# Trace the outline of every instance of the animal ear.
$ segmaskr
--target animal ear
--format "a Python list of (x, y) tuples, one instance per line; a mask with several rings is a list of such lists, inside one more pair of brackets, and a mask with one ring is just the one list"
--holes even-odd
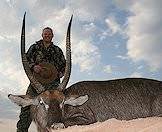
[(79, 106), (83, 104), (87, 101), (88, 101), (88, 95), (83, 95), (85, 96), (73, 97), (67, 98), (64, 102), (64, 104), (66, 104), (74, 106)]
[(19, 106), (26, 107), (24, 106), (28, 106), (34, 104), (35, 104), (35, 99), (32, 99), (30, 96), (26, 95), (15, 95), (9, 94), (8, 97), (11, 101)]

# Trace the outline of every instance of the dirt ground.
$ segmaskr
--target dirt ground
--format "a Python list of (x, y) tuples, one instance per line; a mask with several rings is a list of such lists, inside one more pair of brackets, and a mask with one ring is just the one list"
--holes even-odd
[[(152, 117), (148, 118), (143, 118), (127, 121), (121, 121), (114, 119), (110, 119), (104, 122), (98, 122), (90, 125), (84, 126), (75, 126), (69, 127), (65, 129), (61, 129), (53, 131), (54, 132), (162, 132), (162, 117), (157, 117), (153, 118)], [(1, 119), (0, 122), (0, 132), (16, 132), (16, 124), (17, 120), (5, 120)], [(32, 122), (31, 128), (30, 126), (29, 132), (36, 132), (36, 128), (34, 124)]]
[(111, 119), (101, 123), (100, 122), (93, 124), (85, 126), (75, 126), (67, 128), (68, 129), (53, 131), (56, 132), (162, 132), (162, 117), (158, 118), (158, 117), (156, 118), (145, 118), (137, 119), (129, 121), (120, 121), (115, 119)]

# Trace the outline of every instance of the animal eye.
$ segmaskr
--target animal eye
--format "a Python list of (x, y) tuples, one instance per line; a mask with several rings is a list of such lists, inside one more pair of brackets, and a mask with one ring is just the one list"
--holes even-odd
[(43, 103), (42, 99), (39, 103), (42, 105)]

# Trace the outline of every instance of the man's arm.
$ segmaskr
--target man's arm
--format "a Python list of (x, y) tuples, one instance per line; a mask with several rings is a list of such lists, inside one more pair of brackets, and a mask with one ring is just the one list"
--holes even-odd
[(61, 50), (60, 57), (60, 63), (61, 61), (60, 66), (60, 72), (59, 76), (60, 78), (64, 76), (65, 69), (66, 65), (66, 61), (62, 51)]
[(57, 65), (58, 66), (56, 66), (59, 73), (59, 78), (63, 77), (64, 75), (66, 63), (65, 57), (62, 51), (59, 47), (56, 47), (57, 60), (55, 60)]
[[(26, 53), (27, 59), (29, 63), (29, 66), (32, 72), (34, 71), (34, 72), (37, 71), (37, 68), (40, 71), (39, 69), (41, 69), (41, 67), (40, 68), (38, 66), (40, 65), (35, 65), (35, 61), (34, 61), (34, 53), (36, 49), (35, 49), (35, 44), (33, 44), (32, 46), (30, 46), (30, 48), (28, 49), (27, 53)], [(45, 91), (41, 89), (41, 90), (40, 89), (36, 89), (34, 86), (33, 88), (35, 88), (36, 91), (37, 91), (38, 94), (41, 93), (42, 91)], [(38, 68), (37, 67), (38, 67)], [(36, 72), (37, 73), (37, 72)]]
[(31, 46), (30, 47), (27, 52), (26, 54), (28, 62), (29, 62), (29, 66), (32, 71), (33, 71), (33, 68), (35, 64), (34, 59), (34, 55), (33, 57), (35, 49), (35, 44), (34, 44)]

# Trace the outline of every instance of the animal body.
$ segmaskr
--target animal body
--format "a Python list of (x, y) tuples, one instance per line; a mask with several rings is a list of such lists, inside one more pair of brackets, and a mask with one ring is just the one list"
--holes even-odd
[(10, 94), (8, 95), (9, 99), (18, 105), (24, 107), (30, 105), (31, 107), (31, 115), (33, 120), (36, 124), (39, 132), (49, 132), (51, 128), (55, 129), (62, 128), (74, 125), (85, 125), (93, 123), (99, 121), (104, 121), (111, 118), (114, 118), (122, 120), (128, 120), (136, 118), (156, 116), (161, 116), (162, 112), (162, 82), (155, 80), (140, 78), (130, 78), (120, 79), (105, 81), (85, 81), (76, 83), (72, 85), (67, 89), (66, 86), (70, 77), (71, 65), (71, 55), (70, 34), (71, 20), (68, 27), (66, 42), (66, 63), (65, 74), (62, 82), (56, 90), (46, 90), (33, 76), (29, 68), (25, 53), (25, 19), (23, 22), (21, 42), (21, 46), (22, 62), (26, 73), (30, 81), (33, 86), (37, 91), (41, 91), (39, 95), (33, 98), (27, 95), (14, 95)]
[(120, 79), (105, 81), (85, 81), (77, 83), (73, 85), (68, 88), (64, 92), (66, 96), (75, 95), (81, 96), (82, 95), (88, 95), (88, 101), (81, 107), (87, 106), (90, 108), (94, 116), (96, 121), (104, 121), (111, 118), (114, 118), (122, 120), (128, 120), (138, 118), (156, 116), (161, 116), (162, 114), (162, 82), (160, 81), (142, 78), (126, 78), (124, 79)]

